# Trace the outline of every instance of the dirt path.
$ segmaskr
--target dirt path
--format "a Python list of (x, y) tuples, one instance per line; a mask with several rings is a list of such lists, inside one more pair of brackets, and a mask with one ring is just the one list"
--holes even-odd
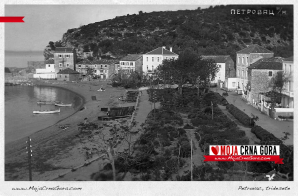
[(251, 132), (251, 128), (246, 127), (241, 124), (233, 115), (229, 113), (225, 106), (219, 105), (218, 106), (227, 117), (231, 120), (235, 122), (240, 129), (241, 130), (245, 131), (247, 138), (248, 136), (249, 141), (249, 145), (252, 145), (256, 143), (254, 142), (260, 142), (260, 141), (256, 136), (256, 135)]

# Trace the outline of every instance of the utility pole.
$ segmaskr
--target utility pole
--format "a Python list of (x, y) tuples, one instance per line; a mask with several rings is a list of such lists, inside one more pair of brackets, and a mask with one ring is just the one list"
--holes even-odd
[(190, 165), (191, 175), (191, 181), (193, 181), (193, 168), (192, 168), (193, 166), (193, 162), (192, 153), (193, 155), (192, 150), (192, 139), (190, 140), (191, 144), (191, 161)]
[(28, 161), (29, 175), (29, 181), (32, 181), (32, 175), (31, 162), (32, 152), (31, 148), (32, 146), (30, 145), (31, 139), (29, 136), (27, 142), (26, 140), (27, 145), (26, 150), (27, 148), (27, 152), (26, 152), (28, 155)]
[(213, 119), (213, 104), (211, 100), (211, 104), (212, 114), (212, 121)]

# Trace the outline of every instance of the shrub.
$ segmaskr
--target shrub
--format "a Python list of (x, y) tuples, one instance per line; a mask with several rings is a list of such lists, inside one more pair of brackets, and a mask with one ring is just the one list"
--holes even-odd
[(253, 121), (249, 116), (239, 109), (232, 104), (230, 104), (226, 106), (229, 112), (238, 120), (244, 125), (247, 126), (252, 126), (253, 122), (252, 124)]

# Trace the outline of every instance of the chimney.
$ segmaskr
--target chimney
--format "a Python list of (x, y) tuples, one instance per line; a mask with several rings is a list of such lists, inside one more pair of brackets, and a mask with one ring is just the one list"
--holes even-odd
[(172, 47), (170, 47), (170, 52), (172, 52)]

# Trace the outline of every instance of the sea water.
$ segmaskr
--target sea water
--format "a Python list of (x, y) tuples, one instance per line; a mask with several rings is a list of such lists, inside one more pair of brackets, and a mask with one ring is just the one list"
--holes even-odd
[[(83, 101), (80, 96), (70, 91), (63, 89), (51, 87), (27, 86), (5, 86), (5, 143), (7, 143), (20, 139), (40, 130), (50, 126), (67, 117), (74, 113), (79, 107)], [(54, 105), (38, 105), (36, 102), (40, 100), (53, 102), (58, 101), (67, 104), (73, 103), (71, 107), (60, 107), (60, 111), (60, 113), (52, 114), (33, 114), (33, 110), (55, 110), (59, 108)]]

